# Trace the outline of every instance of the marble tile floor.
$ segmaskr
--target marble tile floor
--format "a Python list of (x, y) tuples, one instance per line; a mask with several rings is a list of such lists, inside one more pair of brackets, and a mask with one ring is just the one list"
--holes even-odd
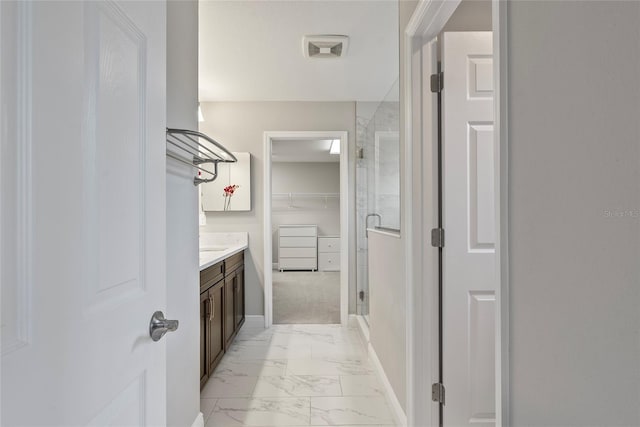
[(270, 329), (244, 327), (239, 333), (229, 351), (224, 357), (201, 393), (201, 410), (204, 415), (206, 427), (260, 426), (265, 427), (291, 426), (295, 427), (331, 425), (347, 427), (391, 427), (395, 424), (381, 384), (367, 355), (367, 350), (355, 325), (343, 328), (339, 325), (275, 325)]

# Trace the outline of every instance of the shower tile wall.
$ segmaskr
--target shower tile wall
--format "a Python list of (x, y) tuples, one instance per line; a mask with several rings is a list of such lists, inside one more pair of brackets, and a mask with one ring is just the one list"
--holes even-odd
[[(369, 173), (369, 178), (372, 189), (370, 193), (373, 197), (373, 202), (370, 207), (375, 207), (376, 211), (382, 218), (382, 227), (400, 229), (400, 217), (399, 200), (400, 185), (399, 130), (399, 102), (384, 101), (380, 105), (367, 129), (366, 136), (371, 143), (371, 147), (375, 150), (375, 141), (376, 131), (387, 135), (382, 139), (383, 143), (377, 149), (379, 153), (372, 153), (372, 158), (377, 154), (380, 161), (372, 167)], [(381, 182), (375, 183), (376, 175)]]

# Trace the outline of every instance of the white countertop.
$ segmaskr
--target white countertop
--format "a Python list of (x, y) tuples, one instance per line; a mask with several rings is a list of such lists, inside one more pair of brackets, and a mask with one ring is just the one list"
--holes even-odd
[(240, 252), (248, 248), (248, 233), (244, 232), (236, 233), (201, 233), (199, 241), (200, 242), (199, 263), (201, 271), (221, 261), (230, 256)]

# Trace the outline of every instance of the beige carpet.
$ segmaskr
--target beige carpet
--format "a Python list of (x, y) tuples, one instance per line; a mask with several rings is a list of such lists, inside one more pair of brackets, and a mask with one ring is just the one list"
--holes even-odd
[(295, 272), (289, 271), (285, 272), (273, 271), (273, 324), (333, 324), (340, 323), (340, 272)]

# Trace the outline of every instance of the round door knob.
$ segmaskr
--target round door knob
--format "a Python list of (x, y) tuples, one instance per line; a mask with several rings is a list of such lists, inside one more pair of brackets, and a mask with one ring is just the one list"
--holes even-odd
[(153, 341), (158, 341), (168, 332), (172, 332), (177, 330), (179, 325), (179, 320), (171, 320), (165, 319), (164, 315), (162, 311), (156, 311), (152, 316), (151, 321), (150, 319), (149, 334)]

